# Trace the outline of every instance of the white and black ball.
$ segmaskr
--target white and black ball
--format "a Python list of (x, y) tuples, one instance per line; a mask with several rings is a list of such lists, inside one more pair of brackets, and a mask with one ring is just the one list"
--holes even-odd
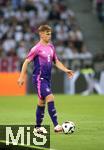
[(74, 132), (75, 130), (75, 124), (71, 121), (67, 121), (63, 123), (62, 126), (63, 132), (66, 134), (70, 134)]

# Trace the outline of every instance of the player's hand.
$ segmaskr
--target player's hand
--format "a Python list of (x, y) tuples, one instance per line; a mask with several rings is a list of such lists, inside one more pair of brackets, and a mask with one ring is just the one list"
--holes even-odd
[(24, 79), (20, 78), (19, 77), (18, 81), (17, 81), (19, 86), (22, 86), (24, 83)]
[(74, 76), (74, 72), (71, 70), (66, 70), (66, 73), (70, 79), (71, 78)]

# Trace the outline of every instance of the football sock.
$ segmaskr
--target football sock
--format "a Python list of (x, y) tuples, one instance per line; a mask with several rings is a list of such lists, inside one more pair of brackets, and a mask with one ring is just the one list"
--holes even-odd
[(44, 114), (45, 106), (39, 106), (38, 104), (36, 112), (36, 127), (40, 127), (44, 117)]
[(54, 101), (50, 101), (52, 102), (48, 102), (48, 111), (52, 121), (54, 125), (54, 126), (58, 125), (57, 119), (57, 115), (56, 110), (54, 105)]

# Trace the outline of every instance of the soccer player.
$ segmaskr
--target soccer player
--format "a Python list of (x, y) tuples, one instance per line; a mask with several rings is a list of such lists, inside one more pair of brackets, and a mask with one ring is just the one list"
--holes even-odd
[(19, 86), (23, 85), (24, 81), (24, 76), (26, 72), (27, 68), (27, 66), (32, 60), (34, 63), (34, 67), (32, 79), (33, 84), (35, 87), (37, 91), (39, 99), (38, 98), (38, 103), (36, 113), (36, 125), (37, 129), (42, 129), (41, 126), (44, 116), (45, 104), (47, 101), (48, 108), (48, 112), (50, 116), (54, 126), (54, 131), (57, 132), (61, 132), (62, 130), (62, 128), (58, 123), (56, 109), (54, 103), (54, 97), (52, 93), (51, 86), (51, 76), (52, 62), (54, 62), (55, 66), (65, 72), (68, 76), (69, 78), (73, 76), (73, 71), (68, 69), (61, 63), (57, 57), (54, 46), (53, 45), (50, 41), (51, 41), (51, 37), (52, 29), (49, 25), (41, 25), (38, 29), (40, 40), (30, 51), (27, 56), (23, 64), (19, 79), (18, 78), (18, 82)]

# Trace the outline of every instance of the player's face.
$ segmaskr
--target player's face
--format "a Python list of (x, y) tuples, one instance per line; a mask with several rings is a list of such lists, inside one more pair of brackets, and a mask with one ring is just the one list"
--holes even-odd
[(51, 40), (51, 31), (45, 31), (40, 33), (40, 37), (41, 37), (43, 41), (48, 42)]

